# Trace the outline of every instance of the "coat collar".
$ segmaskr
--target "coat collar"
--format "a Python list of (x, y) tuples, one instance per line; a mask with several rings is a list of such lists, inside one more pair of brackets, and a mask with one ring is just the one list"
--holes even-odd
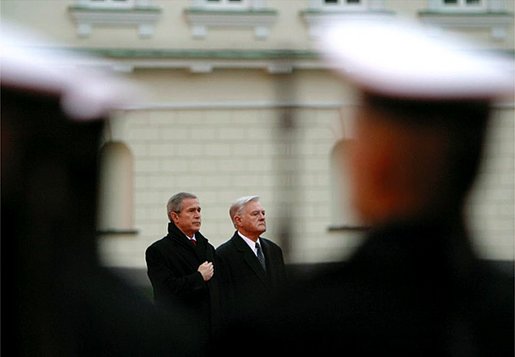
[[(242, 254), (244, 260), (256, 274), (259, 278), (265, 282), (267, 281), (267, 274), (262, 268), (255, 254), (243, 239), (239, 235), (237, 231), (236, 231), (231, 239), (232, 244), (235, 246), (236, 250)], [(266, 245), (264, 239), (260, 238), (260, 242), (262, 247), (263, 252), (268, 265), (269, 263), (269, 257), (267, 253)]]
[[(169, 222), (168, 225), (168, 237), (175, 240), (180, 243), (191, 247), (191, 243), (190, 243), (188, 238), (173, 222)], [(200, 232), (196, 232), (195, 234), (195, 238), (197, 242), (198, 247), (206, 245), (208, 242), (207, 238), (204, 237)]]

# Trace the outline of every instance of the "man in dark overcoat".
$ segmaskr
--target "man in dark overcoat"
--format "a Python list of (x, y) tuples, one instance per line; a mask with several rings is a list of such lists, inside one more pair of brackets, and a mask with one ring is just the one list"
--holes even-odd
[[(472, 243), (465, 203), (478, 172), (493, 103), (504, 96), (514, 94), (513, 62), (485, 53), (474, 53), (468, 44), (446, 38), (438, 38), (435, 31), (399, 21), (362, 21), (333, 23), (321, 32), (321, 51), (328, 64), (349, 83), (355, 85), (360, 99), (348, 156), (341, 168), (349, 173), (352, 204), (367, 231), (360, 246), (349, 259), (295, 287), (269, 306), (265, 306), (244, 324), (235, 325), (228, 332), (226, 341), (234, 342), (230, 351), (224, 350), (226, 356), (236, 356), (242, 347), (237, 341), (249, 344), (243, 336), (257, 336), (271, 346), (277, 355), (422, 356), (514, 356), (514, 292), (513, 269), (507, 273), (492, 263), (481, 259)], [(263, 348), (257, 347), (245, 355), (262, 356)]]
[(285, 287), (287, 280), (286, 270), (282, 250), (279, 245), (261, 236), (266, 230), (265, 211), (260, 202), (258, 196), (245, 196), (235, 201), (231, 206), (229, 211), (231, 219), (236, 230), (230, 239), (218, 247), (216, 251), (221, 263), (224, 273), (223, 295), (224, 299), (224, 310), (229, 319), (241, 318), (261, 304), (269, 300), (272, 296)]
[(146, 251), (147, 272), (153, 288), (155, 302), (162, 307), (173, 306), (180, 303), (196, 317), (195, 329), (201, 340), (207, 343), (215, 335), (221, 321), (220, 298), (217, 274), (214, 269), (216, 264), (215, 249), (200, 232), (201, 220), (201, 208), (197, 196), (191, 193), (181, 192), (171, 197), (167, 205), (167, 211), (169, 219), (167, 235), (149, 246)]

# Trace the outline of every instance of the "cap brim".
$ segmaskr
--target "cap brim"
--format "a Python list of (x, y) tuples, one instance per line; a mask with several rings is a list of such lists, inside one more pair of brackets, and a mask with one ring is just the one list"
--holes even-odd
[(47, 39), (43, 39), (27, 31), (3, 23), (1, 28), (0, 47), (1, 73), (0, 71), (1, 86), (5, 88), (11, 87), (32, 92), (58, 96), (60, 100), (63, 112), (72, 119), (81, 120), (95, 119), (109, 115), (110, 111), (121, 108), (133, 103), (142, 95), (143, 91), (132, 82), (115, 74), (107, 68), (108, 64), (101, 59), (88, 56), (71, 51), (61, 50), (55, 50), (60, 46), (51, 44)]
[(322, 29), (318, 48), (330, 67), (364, 90), (387, 96), (420, 99), (493, 99), (513, 95), (515, 86), (513, 59), (474, 48), (471, 44), (456, 38), (444, 37), (432, 29), (404, 21), (387, 20), (383, 21), (370, 21), (363, 20), (324, 24)]

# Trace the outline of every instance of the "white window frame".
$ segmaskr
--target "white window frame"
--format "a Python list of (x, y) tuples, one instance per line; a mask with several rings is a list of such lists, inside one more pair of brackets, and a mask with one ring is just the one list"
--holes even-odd
[(325, 0), (309, 0), (309, 4), (308, 9), (311, 10), (326, 12), (355, 12), (378, 11), (385, 11), (386, 7), (385, 0), (361, 0), (359, 4), (349, 3), (348, 4), (347, 0), (338, 0), (338, 2), (334, 4), (328, 4), (323, 1)]
[(487, 8), (486, 0), (479, 0), (479, 4), (471, 4), (466, 1), (468, 0), (457, 0), (457, 2), (455, 5), (451, 4), (447, 4), (446, 5), (445, 0), (441, 0), (441, 6), (445, 9), (447, 9), (457, 11), (485, 11)]
[[(358, 4), (346, 2), (349, 0), (337, 0), (337, 3), (326, 3), (325, 0), (310, 0), (309, 4), (309, 8), (324, 11), (365, 11), (370, 9), (371, 5), (374, 1), (366, 0), (360, 0)], [(382, 0), (378, 1), (382, 3)], [(378, 2), (377, 0), (374, 2)]]
[(331, 9), (346, 10), (364, 10), (368, 9), (368, 0), (360, 0), (359, 3), (348, 3), (348, 0), (337, 0), (337, 3), (326, 3), (325, 0), (320, 0), (322, 8), (329, 10)]
[(201, 8), (207, 10), (241, 10), (260, 9), (265, 7), (265, 0), (242, 0), (238, 2), (234, 2), (227, 0), (218, 0), (217, 2), (205, 0), (191, 0), (193, 7), (197, 8)]
[(121, 1), (113, 0), (76, 0), (76, 4), (80, 6), (95, 9), (129, 9), (139, 7), (143, 7), (151, 5), (151, 0), (125, 0)]
[(467, 3), (467, 0), (457, 0), (457, 4), (446, 4), (444, 0), (430, 0), (431, 4), (433, 8), (443, 12), (486, 12), (489, 8), (489, 0), (480, 0), (479, 4), (471, 4)]
[(218, 2), (217, 2), (205, 0), (203, 2), (203, 7), (206, 9), (246, 9), (250, 7), (250, 1), (248, 0), (242, 0), (238, 2), (234, 2), (227, 0), (218, 0)]
[(511, 0), (482, 0), (480, 6), (467, 5), (465, 1), (459, 0), (458, 6), (443, 5), (443, 0), (427, 0), (428, 4), (427, 11), (423, 11), (419, 12), (419, 16), (422, 22), (428, 24), (442, 28), (466, 28), (489, 29), (491, 38), (496, 41), (504, 41), (507, 37), (509, 26), (513, 26), (513, 14), (506, 11), (506, 1), (513, 1)]

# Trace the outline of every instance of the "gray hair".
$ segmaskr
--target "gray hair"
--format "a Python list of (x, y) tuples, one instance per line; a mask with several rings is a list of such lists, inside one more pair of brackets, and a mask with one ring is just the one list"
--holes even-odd
[(173, 212), (180, 213), (182, 209), (182, 203), (184, 199), (198, 199), (197, 196), (191, 193), (185, 192), (179, 192), (174, 195), (168, 200), (167, 205), (167, 213), (168, 217), (170, 217), (170, 213)]
[(242, 209), (250, 202), (259, 201), (259, 196), (255, 195), (251, 195), (253, 196), (246, 196), (238, 198), (234, 203), (230, 206), (229, 213), (231, 220), (235, 226), (236, 227), (234, 219), (235, 216), (241, 213)]

